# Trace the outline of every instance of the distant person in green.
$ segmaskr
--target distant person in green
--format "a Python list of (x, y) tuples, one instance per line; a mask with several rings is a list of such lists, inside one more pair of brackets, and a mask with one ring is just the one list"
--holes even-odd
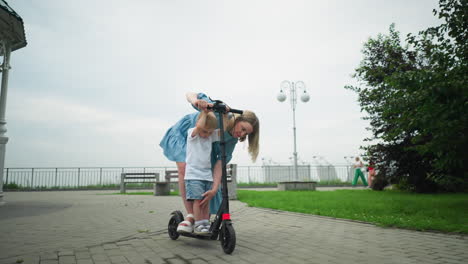
[(354, 178), (352, 182), (352, 186), (356, 186), (358, 180), (360, 177), (365, 187), (369, 186), (364, 176), (363, 172), (364, 166), (359, 157), (357, 157), (355, 158), (355, 162), (353, 165), (354, 170), (355, 168), (355, 173)]

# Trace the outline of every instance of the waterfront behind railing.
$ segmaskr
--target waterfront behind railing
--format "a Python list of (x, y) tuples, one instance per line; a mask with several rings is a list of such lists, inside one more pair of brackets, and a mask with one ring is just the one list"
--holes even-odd
[[(160, 180), (164, 180), (165, 170), (175, 170), (175, 167), (73, 167), (69, 168), (64, 167), (60, 168), (4, 168), (4, 187), (6, 190), (10, 186), (15, 185), (21, 188), (39, 189), (58, 188), (83, 188), (89, 186), (101, 186), (116, 185), (120, 184), (120, 177), (121, 173), (137, 172), (144, 172), (159, 173)], [(340, 183), (350, 183), (354, 174), (352, 167), (344, 165), (337, 166), (329, 165), (320, 166), (312, 165), (303, 165), (299, 166), (299, 179), (295, 179), (294, 168), (293, 166), (276, 165), (278, 166), (237, 166), (237, 183), (245, 183), (249, 184), (256, 183), (275, 183), (283, 181), (314, 181), (333, 184)]]

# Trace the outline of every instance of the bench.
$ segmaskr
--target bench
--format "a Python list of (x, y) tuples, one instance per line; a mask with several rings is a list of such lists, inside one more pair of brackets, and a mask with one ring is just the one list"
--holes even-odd
[[(174, 190), (175, 191), (179, 191), (178, 178), (178, 171), (176, 170), (166, 170), (165, 173), (165, 180), (170, 183), (170, 188)], [(174, 181), (172, 181), (172, 179), (177, 179)]]
[(121, 173), (120, 193), (126, 193), (126, 184), (129, 183), (152, 183), (156, 184), (159, 180), (159, 173)]
[(178, 179), (178, 171), (176, 170), (166, 170), (165, 173), (165, 181), (157, 181), (155, 184), (155, 195), (161, 196), (166, 195), (170, 195), (171, 188), (175, 191), (179, 191), (178, 185), (178, 181), (173, 182), (171, 179), (174, 178)]

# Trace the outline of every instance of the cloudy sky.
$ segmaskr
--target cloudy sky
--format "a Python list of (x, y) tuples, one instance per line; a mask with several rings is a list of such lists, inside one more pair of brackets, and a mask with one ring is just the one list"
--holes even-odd
[[(174, 165), (164, 158), (158, 144), (167, 129), (184, 115), (194, 111), (185, 100), (186, 91), (204, 92), (213, 98), (222, 99), (234, 108), (254, 110), (261, 120), (260, 155), (256, 165), (262, 165), (262, 159), (283, 163), (289, 163), (293, 150), (292, 111), (289, 101), (280, 104), (276, 98), (282, 80), (303, 81), (311, 97), (308, 103), (298, 102), (296, 111), (297, 143), (300, 160), (313, 163), (315, 155), (335, 164), (345, 163), (343, 156), (358, 155), (364, 138), (369, 135), (354, 93), (343, 87), (356, 82), (350, 77), (362, 58), (361, 49), (368, 38), (387, 32), (390, 24), (394, 23), (403, 36), (440, 23), (431, 13), (437, 6), (436, 0), (332, 0), (328, 1), (296, 0), (275, 1), (271, 0), (100, 0), (62, 1), (9, 0), (9, 4), (24, 20), (28, 46), (12, 53), (6, 117), (8, 141), (5, 167), (146, 166)], [(243, 165), (252, 165), (247, 154), (247, 146), (241, 143), (235, 150), (233, 162)]]

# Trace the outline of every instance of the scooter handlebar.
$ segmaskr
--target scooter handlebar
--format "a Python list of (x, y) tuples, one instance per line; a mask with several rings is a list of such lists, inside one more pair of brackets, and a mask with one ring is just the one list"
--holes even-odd
[(243, 114), (243, 110), (234, 109), (230, 109), (229, 112), (240, 114)]
[(243, 114), (243, 110), (241, 110), (229, 108), (229, 110), (228, 112), (226, 106), (222, 101), (216, 100), (215, 100), (212, 107), (208, 107), (209, 110), (214, 110), (212, 111), (223, 113), (230, 112), (239, 114)]

